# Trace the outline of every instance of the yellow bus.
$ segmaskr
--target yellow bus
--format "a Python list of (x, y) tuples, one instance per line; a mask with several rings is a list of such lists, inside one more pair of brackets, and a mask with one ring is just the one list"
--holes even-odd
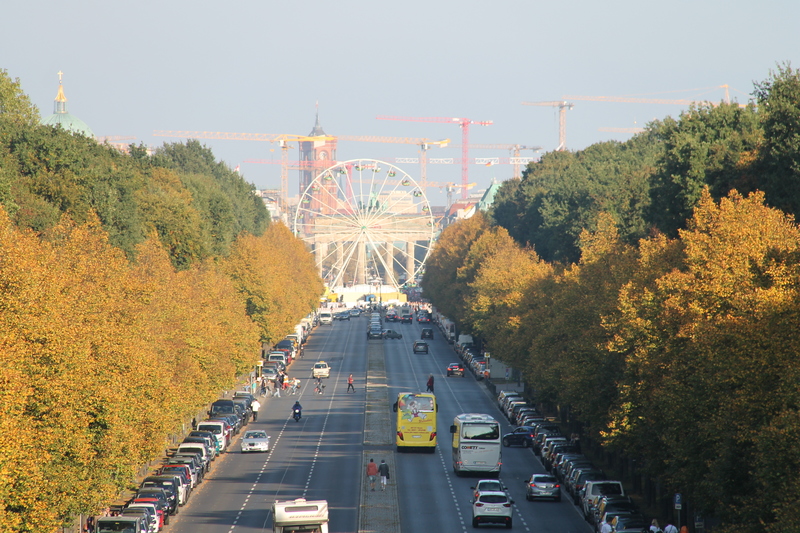
[(437, 440), (437, 414), (438, 408), (435, 395), (427, 393), (418, 393), (404, 392), (399, 394), (393, 408), (397, 415), (396, 447), (399, 453), (408, 449), (422, 449), (434, 454)]

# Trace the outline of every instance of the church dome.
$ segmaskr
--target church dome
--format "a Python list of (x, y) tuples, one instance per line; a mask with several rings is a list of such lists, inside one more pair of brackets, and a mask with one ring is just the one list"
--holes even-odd
[(90, 138), (94, 138), (94, 134), (87, 124), (80, 119), (68, 113), (66, 104), (67, 100), (64, 94), (62, 80), (62, 73), (59, 71), (59, 89), (54, 104), (54, 113), (40, 121), (44, 125), (57, 126), (69, 131), (83, 135)]

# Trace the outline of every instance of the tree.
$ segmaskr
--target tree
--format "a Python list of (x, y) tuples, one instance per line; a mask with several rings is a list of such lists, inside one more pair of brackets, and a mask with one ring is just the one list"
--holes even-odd
[(704, 187), (708, 187), (714, 198), (723, 198), (733, 187), (747, 191), (755, 190), (758, 184), (750, 182), (749, 160), (761, 141), (762, 132), (755, 106), (741, 108), (735, 103), (722, 104), (693, 106), (676, 120), (669, 117), (659, 123), (655, 130), (657, 138), (664, 144), (664, 151), (654, 175), (651, 193), (652, 206), (648, 218), (659, 229), (671, 236), (676, 236), (678, 229), (683, 228), (700, 198)]
[(468, 219), (458, 221), (444, 229), (426, 263), (426, 268), (422, 283), (429, 298), (439, 310), (459, 323), (463, 323), (464, 317), (464, 307), (469, 304), (466, 300), (469, 289), (464, 280), (458, 280), (458, 269), (464, 265), (465, 259), (472, 245), (489, 227), (488, 222), (481, 212), (477, 212), (474, 216)]
[(789, 63), (778, 65), (776, 72), (771, 70), (769, 79), (755, 84), (754, 95), (758, 103), (760, 116), (764, 131), (764, 142), (759, 153), (756, 168), (761, 177), (761, 187), (765, 192), (768, 203), (788, 213), (796, 215), (800, 212), (800, 71), (793, 69)]
[(38, 109), (31, 103), (29, 97), (23, 92), (19, 78), (12, 80), (6, 69), (0, 69), (0, 124), (6, 125), (11, 124), (30, 127), (37, 125), (40, 121), (40, 117)]

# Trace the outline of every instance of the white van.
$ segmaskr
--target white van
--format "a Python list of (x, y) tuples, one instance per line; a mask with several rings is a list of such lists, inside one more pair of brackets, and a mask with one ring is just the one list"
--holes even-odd
[(333, 321), (333, 315), (331, 311), (325, 310), (324, 311), (320, 311), (319, 316), (320, 324), (325, 325), (332, 325)]
[(213, 433), (221, 443), (222, 448), (221, 452), (225, 450), (229, 444), (226, 437), (225, 423), (220, 421), (205, 421), (197, 423), (197, 431), (207, 431)]
[(287, 365), (287, 359), (285, 353), (281, 352), (273, 352), (268, 355), (267, 363), (273, 363), (277, 362), (283, 365), (284, 370)]

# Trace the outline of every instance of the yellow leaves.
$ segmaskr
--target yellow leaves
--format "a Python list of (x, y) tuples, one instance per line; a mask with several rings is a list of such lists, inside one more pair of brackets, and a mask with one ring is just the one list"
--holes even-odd
[[(261, 329), (249, 318), (243, 298), (228, 271), (212, 260), (176, 271), (155, 232), (137, 248), (138, 260), (130, 264), (122, 252), (111, 246), (96, 216), (90, 214), (80, 226), (64, 219), (41, 238), (28, 231), (18, 231), (0, 208), (0, 402), (0, 518), (4, 530), (52, 530), (70, 515), (94, 511), (119, 491), (139, 465), (163, 450), (167, 436), (254, 364), (260, 347)], [(261, 316), (283, 334), (310, 309), (323, 289), (310, 255), (290, 232), (274, 226), (262, 239), (243, 235), (240, 254), (230, 262), (253, 290), (271, 300), (272, 309), (264, 309)]]

